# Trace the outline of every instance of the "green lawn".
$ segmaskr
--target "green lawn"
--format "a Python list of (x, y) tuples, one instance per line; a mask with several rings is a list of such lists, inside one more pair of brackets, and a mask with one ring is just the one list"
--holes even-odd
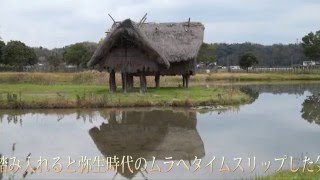
[(275, 173), (275, 174), (264, 177), (259, 177), (256, 179), (267, 180), (287, 180), (319, 180), (320, 178), (320, 173), (318, 172), (317, 172), (319, 168), (313, 168), (314, 170), (314, 172), (305, 172), (307, 171), (303, 172), (300, 170), (297, 172), (293, 172), (286, 170), (288, 171), (282, 171)]
[(228, 105), (245, 103), (250, 101), (250, 97), (244, 93), (236, 89), (228, 88), (215, 88), (193, 87), (187, 89), (176, 87), (148, 88), (148, 92), (145, 94), (140, 94), (138, 88), (135, 88), (131, 93), (123, 93), (120, 86), (116, 93), (110, 93), (106, 86), (90, 85), (74, 85), (70, 84), (66, 85), (39, 85), (22, 83), (20, 84), (0, 84), (0, 108), (66, 108), (89, 107), (121, 107), (144, 106), (188, 106), (211, 105)]
[[(233, 90), (232, 87), (222, 88), (214, 88), (194, 87), (194, 85), (204, 83), (231, 82), (251, 82), (308, 81), (320, 81), (320, 74), (271, 73), (202, 73), (191, 77), (191, 88), (187, 89), (180, 88), (182, 81), (181, 76), (167, 76), (161, 77), (161, 83), (162, 88), (158, 89), (152, 88), (148, 88), (148, 93), (143, 95), (139, 93), (139, 89), (134, 89), (134, 92), (125, 94), (120, 91), (121, 87), (118, 88), (118, 92), (113, 94), (109, 93), (107, 86), (108, 82), (108, 73), (104, 72), (90, 71), (70, 73), (28, 73), (6, 72), (0, 73), (0, 108), (76, 108), (81, 107), (85, 108), (94, 107), (122, 107), (145, 106), (188, 106), (211, 105), (223, 105), (240, 104), (246, 102), (250, 102), (251, 98), (238, 90)], [(147, 77), (148, 86), (154, 86), (154, 77)], [(116, 80), (119, 86), (121, 83), (121, 79), (118, 73)], [(139, 79), (135, 77), (135, 87), (139, 87)]]

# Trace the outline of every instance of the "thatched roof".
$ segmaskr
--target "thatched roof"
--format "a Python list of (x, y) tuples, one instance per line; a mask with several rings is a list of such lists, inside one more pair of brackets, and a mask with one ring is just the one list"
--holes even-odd
[(172, 23), (145, 23), (140, 25), (128, 19), (116, 25), (112, 28), (110, 32), (97, 49), (88, 64), (88, 66), (93, 66), (105, 59), (113, 46), (122, 35), (127, 35), (134, 40), (134, 42), (150, 56), (150, 59), (156, 60), (160, 65), (164, 65), (167, 69), (172, 62), (195, 60), (201, 45), (203, 41), (204, 27), (201, 23), (196, 22)]
[(186, 61), (191, 60), (196, 58), (201, 45), (203, 43), (204, 27), (201, 23), (197, 22), (193, 22), (187, 23), (150, 23), (142, 25), (141, 29), (145, 34), (150, 42), (156, 47), (157, 51), (162, 53), (170, 63), (173, 62)]

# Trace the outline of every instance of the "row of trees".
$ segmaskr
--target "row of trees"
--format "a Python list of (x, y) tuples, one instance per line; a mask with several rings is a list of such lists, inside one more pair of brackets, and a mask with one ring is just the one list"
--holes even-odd
[(58, 48), (51, 50), (40, 48), (35, 48), (36, 52), (44, 59), (45, 59), (50, 66), (54, 67), (55, 70), (57, 70), (61, 64), (75, 65), (78, 68), (86, 68), (87, 63), (90, 59), (94, 52), (97, 47), (97, 43), (87, 42), (80, 42), (82, 43), (78, 43), (62, 48)]
[[(258, 64), (265, 67), (286, 66), (296, 65), (308, 60), (320, 60), (320, 31), (314, 33), (310, 33), (302, 38), (302, 44), (292, 44), (286, 45), (278, 44), (266, 46), (258, 44), (249, 43), (235, 44), (217, 43), (211, 44), (203, 43), (200, 49), (198, 57), (198, 62), (201, 62), (207, 65), (216, 62), (218, 65), (223, 66), (239, 65), (245, 69), (246, 69), (254, 64)], [(90, 42), (83, 42), (60, 48), (50, 50), (42, 47), (36, 48), (31, 48), (19, 41), (11, 41), (6, 44), (0, 40), (0, 64), (12, 66), (21, 67), (35, 64), (39, 61), (52, 67), (56, 70), (63, 64), (73, 65), (79, 68), (86, 68), (87, 63), (99, 44)]]
[(26, 66), (31, 66), (36, 64), (40, 61), (42, 63), (47, 64), (52, 67), (56, 70), (63, 64), (74, 65), (80, 68), (85, 68), (88, 61), (97, 47), (97, 43), (84, 42), (75, 44), (61, 48), (50, 50), (41, 47), (37, 48), (32, 48), (19, 41), (10, 41), (6, 45), (4, 41), (0, 40), (0, 65), (15, 67), (21, 69)]
[(224, 66), (241, 65), (240, 60), (244, 61), (244, 57), (252, 58), (253, 55), (255, 60), (251, 62), (255, 63), (259, 63), (260, 66), (268, 67), (283, 66), (289, 66), (301, 64), (305, 61), (311, 60), (316, 61), (320, 61), (320, 30), (315, 33), (310, 33), (302, 38), (302, 43), (293, 44), (285, 45), (281, 44), (277, 44), (266, 46), (260, 44), (246, 43), (239, 44), (237, 43), (233, 44), (219, 43), (210, 44), (204, 43), (201, 47), (199, 52), (198, 61), (203, 63), (208, 64), (215, 62), (219, 65)]
[[(278, 44), (266, 46), (265, 45), (249, 43), (245, 43), (237, 44), (239, 43), (232, 44), (220, 43), (208, 44), (204, 43), (204, 45), (202, 45), (198, 59), (198, 62), (202, 62), (207, 63), (215, 62), (221, 66), (226, 66), (239, 65), (239, 57), (244, 54), (249, 52), (253, 54), (257, 57), (260, 66), (268, 67), (283, 66), (288, 66), (298, 64), (302, 64), (302, 62), (308, 60), (303, 51), (302, 45), (298, 44), (292, 44), (286, 45)], [(201, 52), (206, 52), (203, 54), (209, 54), (210, 58), (207, 57), (203, 58)]]
[(316, 61), (320, 60), (320, 31), (314, 33), (310, 33), (302, 38), (302, 44), (292, 44), (286, 45), (278, 44), (270, 46), (265, 46), (257, 44), (248, 43), (238, 44), (208, 44), (204, 43), (201, 47), (199, 52), (198, 61), (203, 63), (208, 64), (215, 62), (219, 65), (226, 66), (235, 65), (239, 65), (243, 69), (248, 70), (248, 68), (259, 63), (260, 66), (267, 66), (271, 67), (280, 66), (286, 66), (301, 65), (303, 61), (310, 60)]
[(33, 65), (37, 63), (37, 56), (33, 49), (27, 46), (23, 43), (19, 41), (11, 41), (6, 44), (2, 41), (0, 41), (0, 64), (19, 67), (21, 68), (24, 66)]

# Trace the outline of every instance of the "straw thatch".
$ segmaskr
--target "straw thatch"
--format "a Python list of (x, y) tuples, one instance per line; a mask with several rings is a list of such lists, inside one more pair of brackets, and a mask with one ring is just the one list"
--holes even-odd
[(191, 23), (185, 22), (187, 23), (151, 23), (145, 24), (141, 26), (141, 31), (143, 31), (153, 46), (156, 47), (157, 51), (164, 55), (165, 57), (170, 63), (184, 61), (195, 60), (197, 56), (200, 47), (203, 41), (204, 26), (200, 23), (196, 22), (189, 22)]

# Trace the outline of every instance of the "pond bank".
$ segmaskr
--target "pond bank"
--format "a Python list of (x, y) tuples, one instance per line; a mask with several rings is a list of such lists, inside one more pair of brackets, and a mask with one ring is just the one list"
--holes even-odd
[(252, 98), (247, 94), (238, 89), (226, 87), (227, 88), (219, 87), (214, 88), (192, 87), (187, 89), (176, 87), (149, 88), (147, 94), (140, 94), (138, 88), (134, 89), (134, 92), (126, 93), (122, 93), (121, 88), (118, 87), (118, 92), (114, 93), (110, 93), (106, 86), (88, 85), (39, 85), (22, 83), (24, 84), (0, 84), (0, 109), (36, 109), (59, 108), (97, 108), (120, 107), (192, 107), (201, 106), (220, 105), (224, 106), (231, 105), (238, 105), (252, 102)]

